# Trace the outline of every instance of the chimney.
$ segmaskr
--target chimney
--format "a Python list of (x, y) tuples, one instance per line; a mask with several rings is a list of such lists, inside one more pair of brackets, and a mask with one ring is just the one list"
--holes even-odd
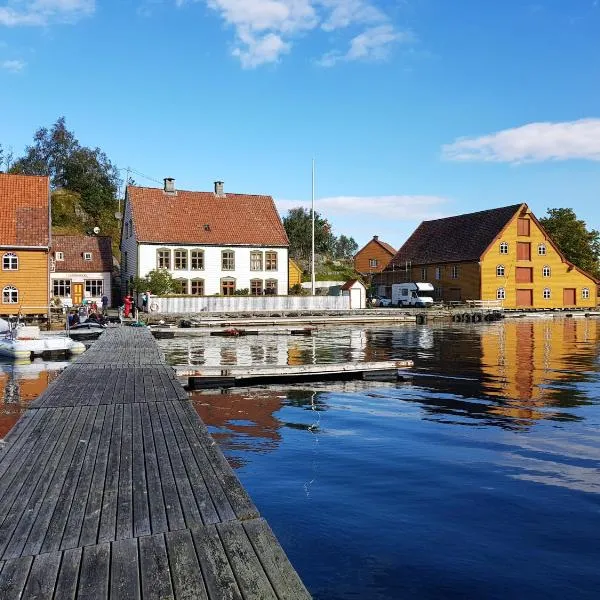
[(222, 181), (215, 181), (214, 184), (214, 191), (215, 195), (219, 197), (223, 197), (225, 196), (224, 189), (224, 182)]
[(378, 235), (374, 235), (373, 238), (374, 241), (377, 241), (378, 239)]
[(164, 192), (167, 193), (174, 194), (176, 190), (175, 189), (175, 179), (173, 178), (167, 177), (169, 178), (164, 178)]

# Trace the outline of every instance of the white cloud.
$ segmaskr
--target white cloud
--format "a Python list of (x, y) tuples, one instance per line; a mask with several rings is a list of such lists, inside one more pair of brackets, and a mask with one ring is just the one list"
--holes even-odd
[(82, 17), (92, 14), (95, 9), (95, 0), (9, 0), (5, 6), (0, 6), (0, 25), (11, 26), (38, 26), (47, 25), (54, 22), (73, 22)]
[[(372, 216), (386, 220), (393, 219), (397, 221), (420, 221), (440, 218), (444, 216), (443, 206), (449, 201), (445, 198), (436, 196), (416, 195), (390, 195), (386, 196), (341, 196), (318, 198), (315, 202), (315, 211), (326, 216), (359, 216), (363, 217)], [(277, 200), (276, 203), (279, 210), (282, 215), (292, 208), (300, 206), (310, 208), (310, 201)]]
[(575, 121), (554, 123), (546, 122), (532, 123), (516, 128), (505, 130), (481, 137), (471, 138), (461, 138), (443, 147), (443, 157), (449, 160), (520, 163), (577, 159), (600, 161), (600, 118), (589, 118)]
[[(234, 29), (235, 39), (232, 54), (237, 57), (245, 68), (254, 68), (263, 64), (278, 62), (282, 55), (290, 51), (295, 38), (308, 32), (319, 29), (328, 32), (354, 27), (364, 30), (351, 40), (349, 50), (344, 54), (338, 52), (328, 53), (329, 59), (318, 63), (331, 65), (341, 60), (354, 60), (360, 58), (384, 58), (392, 43), (407, 35), (396, 31), (385, 14), (373, 4), (375, 0), (204, 0), (208, 7), (220, 14), (225, 23)], [(177, 7), (203, 0), (174, 0)]]
[(390, 25), (381, 25), (379, 26), (370, 28), (353, 38), (350, 42), (349, 49), (344, 53), (334, 50), (323, 55), (317, 62), (318, 65), (324, 67), (331, 67), (342, 61), (367, 60), (383, 60), (387, 58), (394, 43), (410, 43), (414, 42), (416, 38), (412, 32), (408, 31), (401, 32), (396, 30)]
[(26, 62), (19, 60), (5, 60), (2, 62), (0, 62), (0, 68), (4, 70), (8, 71), (12, 73), (17, 73), (23, 70), (26, 66)]

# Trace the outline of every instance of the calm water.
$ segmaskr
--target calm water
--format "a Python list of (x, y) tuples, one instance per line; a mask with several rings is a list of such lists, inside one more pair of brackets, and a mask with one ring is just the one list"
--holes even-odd
[(316, 339), (276, 336), (160, 341), (172, 363), (236, 364), (326, 362), (412, 358), (421, 376), (400, 384), (349, 383), (341, 385), (283, 387), (193, 394), (193, 401), (316, 599), (442, 598), (599, 598), (600, 586), (600, 320), (566, 319), (554, 320), (508, 321), (500, 324), (321, 331)]
[[(390, 384), (351, 382), (340, 384), (286, 386), (194, 394), (192, 400), (262, 513), (268, 520), (312, 594), (319, 599), (452, 598), (600, 598), (600, 319), (533, 320), (478, 325), (360, 329), (324, 329), (310, 339), (271, 334), (244, 338), (186, 338), (159, 342), (171, 364), (291, 364), (412, 358), (416, 364), (413, 381)], [(64, 363), (35, 363), (21, 367), (0, 363), (0, 438), (12, 426), (29, 401), (40, 394)]]

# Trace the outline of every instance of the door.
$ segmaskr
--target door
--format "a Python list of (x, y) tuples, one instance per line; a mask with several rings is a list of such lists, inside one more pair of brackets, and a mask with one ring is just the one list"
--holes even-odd
[(523, 260), (527, 261), (531, 260), (531, 244), (528, 242), (517, 242), (517, 260)]
[(527, 267), (516, 267), (516, 283), (533, 283), (533, 268)]
[(533, 290), (529, 289), (516, 289), (516, 305), (519, 307), (529, 307), (533, 306)]
[(83, 283), (72, 283), (72, 291), (73, 305), (78, 305), (82, 303), (83, 297)]
[(576, 306), (576, 289), (572, 288), (565, 288), (563, 291), (563, 306)]
[(358, 309), (362, 308), (362, 297), (361, 299), (362, 290), (359, 288), (350, 288), (350, 309)]

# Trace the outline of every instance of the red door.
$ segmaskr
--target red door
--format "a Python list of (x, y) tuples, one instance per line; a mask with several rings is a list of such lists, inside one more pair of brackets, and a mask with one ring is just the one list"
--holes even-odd
[(516, 283), (533, 283), (533, 268), (527, 267), (516, 267)]
[(576, 306), (576, 289), (572, 288), (565, 288), (563, 291), (563, 306)]
[(533, 290), (529, 289), (516, 289), (516, 305), (520, 307), (529, 307), (533, 306)]
[(531, 243), (527, 242), (517, 242), (517, 260), (524, 260), (528, 261), (531, 260)]

